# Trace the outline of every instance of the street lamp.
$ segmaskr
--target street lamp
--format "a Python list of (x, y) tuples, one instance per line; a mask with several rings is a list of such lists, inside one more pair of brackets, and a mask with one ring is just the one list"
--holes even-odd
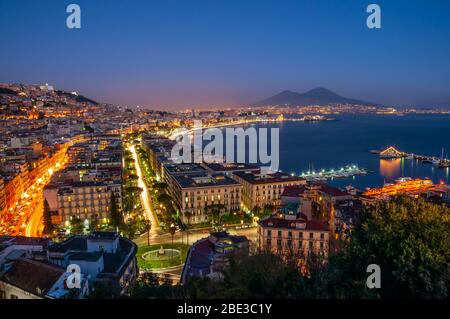
[(148, 247), (149, 245), (150, 247), (150, 233), (151, 227), (152, 225), (150, 220), (146, 220), (147, 236)]

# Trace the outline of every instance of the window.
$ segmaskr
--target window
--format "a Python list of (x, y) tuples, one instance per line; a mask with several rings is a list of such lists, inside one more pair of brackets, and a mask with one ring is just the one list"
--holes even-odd
[(277, 245), (280, 250), (282, 246), (282, 242), (279, 238), (277, 241)]
[(0, 299), (6, 299), (6, 295), (5, 291), (1, 290), (0, 291)]
[(323, 251), (324, 247), (324, 243), (322, 242), (320, 242), (320, 250)]
[(18, 299), (18, 296), (17, 296), (13, 294), (11, 294), (10, 297), (10, 299)]
[(271, 237), (271, 230), (268, 230), (267, 232), (267, 236), (270, 237)]
[(267, 246), (271, 246), (271, 239), (268, 239), (266, 240)]
[(321, 240), (323, 240), (325, 238), (324, 233), (321, 233), (320, 236)]
[(309, 238), (312, 239), (314, 238), (314, 233), (311, 232)]
[(282, 235), (282, 231), (278, 231), (278, 237), (281, 237)]
[(292, 237), (292, 232), (290, 230), (288, 233), (288, 237), (292, 238), (290, 237)]

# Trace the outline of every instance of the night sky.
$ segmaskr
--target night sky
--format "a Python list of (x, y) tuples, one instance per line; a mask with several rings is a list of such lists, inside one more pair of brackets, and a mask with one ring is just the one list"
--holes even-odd
[[(102, 102), (170, 109), (190, 107), (221, 106), (237, 106), (255, 102), (285, 90), (304, 91), (317, 87), (324, 87), (348, 97), (399, 106), (450, 104), (450, 0), (388, 0), (384, 1), (334, 0), (285, 1), (281, 0), (147, 0), (138, 1), (88, 0), (57, 1), (53, 0), (0, 0), (0, 82), (49, 83), (66, 90), (73, 90)], [(66, 28), (66, 6), (71, 3), (80, 4), (82, 12), (82, 27), (79, 31)], [(371, 3), (380, 4), (382, 12), (382, 29), (371, 30), (366, 27), (366, 6)]]

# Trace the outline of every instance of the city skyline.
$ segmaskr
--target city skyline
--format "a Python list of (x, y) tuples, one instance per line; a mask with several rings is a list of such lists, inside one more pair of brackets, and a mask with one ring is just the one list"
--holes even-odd
[(48, 83), (69, 91), (75, 90), (100, 102), (167, 110), (209, 107), (231, 107), (249, 105), (285, 90), (304, 92), (317, 87), (324, 87), (346, 97), (394, 106), (443, 107), (450, 106), (450, 91), (446, 85), (450, 79), (450, 45), (446, 40), (450, 25), (448, 15), (450, 3), (441, 1), (430, 7), (425, 1), (378, 1), (382, 11), (382, 29), (369, 30), (366, 25), (368, 3), (360, 1), (344, 2), (330, 6), (331, 1), (298, 2), (250, 1), (243, 4), (233, 1), (208, 3), (197, 1), (193, 3), (137, 1), (131, 6), (122, 2), (78, 1), (82, 11), (82, 29), (70, 30), (65, 25), (67, 3), (55, 4), (49, 1), (33, 1), (1, 3), (0, 20), (2, 37), (9, 43), (0, 54), (1, 82)]

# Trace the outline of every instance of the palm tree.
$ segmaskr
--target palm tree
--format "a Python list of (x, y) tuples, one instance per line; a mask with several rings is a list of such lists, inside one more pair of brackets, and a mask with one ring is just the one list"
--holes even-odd
[(220, 218), (226, 208), (223, 204), (213, 204), (205, 207), (205, 210), (206, 212), (211, 214), (212, 216), (212, 224), (214, 224), (214, 220), (216, 220), (218, 225), (220, 224)]
[(259, 206), (255, 206), (253, 209), (253, 213), (257, 216), (259, 216), (261, 212), (261, 208)]
[(184, 214), (187, 220), (186, 229), (187, 244), (189, 245), (189, 232), (190, 220), (193, 214), (191, 211), (186, 211), (185, 214)]

